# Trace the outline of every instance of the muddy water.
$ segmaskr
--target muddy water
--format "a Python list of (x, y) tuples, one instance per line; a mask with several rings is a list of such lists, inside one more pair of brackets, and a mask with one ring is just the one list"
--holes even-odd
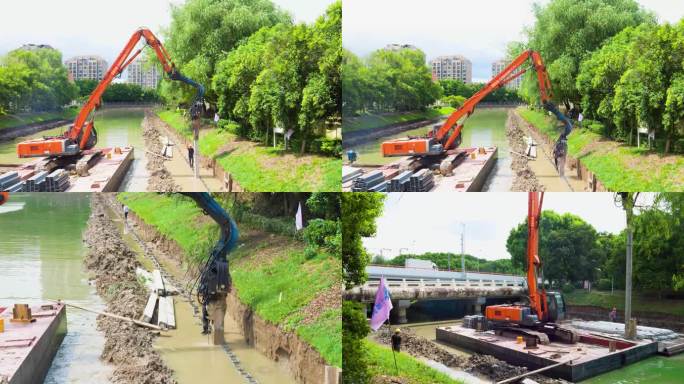
[[(81, 239), (89, 213), (89, 194), (13, 194), (11, 201), (0, 207), (0, 243), (0, 305), (20, 302), (37, 303), (46, 298), (60, 298), (79, 305), (100, 310), (104, 309), (104, 304), (88, 281), (83, 265), (84, 249)], [(96, 315), (68, 308), (67, 313), (68, 332), (56, 356), (46, 379), (46, 383), (106, 383), (111, 369), (98, 359), (104, 344), (103, 335), (96, 330)], [(78, 369), (74, 369), (73, 362), (78, 362)]]
[[(193, 307), (183, 298), (175, 297), (175, 308), (177, 329), (167, 332), (156, 340), (155, 345), (166, 365), (174, 371), (175, 377), (180, 384), (197, 382), (198, 373), (201, 373), (202, 383), (236, 383), (245, 381), (228, 358), (227, 354), (221, 347), (213, 346), (209, 337), (201, 334), (202, 327), (200, 319), (194, 316)], [(224, 325), (225, 339), (232, 351), (238, 358), (242, 367), (261, 384), (296, 384), (286, 367), (269, 359), (247, 344), (241, 334), (237, 325), (228, 314)], [(143, 256), (143, 250), (129, 231), (129, 227), (123, 225), (120, 215), (108, 209), (109, 215), (122, 233), (124, 241), (141, 257), (137, 258), (145, 268), (152, 269), (152, 262)], [(165, 269), (179, 279), (185, 274), (176, 266), (160, 261)]]
[[(143, 116), (143, 109), (106, 109), (96, 112), (95, 123), (98, 136), (98, 147), (129, 146), (135, 147), (135, 157), (128, 174), (122, 183), (121, 190), (146, 191), (148, 173), (145, 168), (146, 160), (142, 135), (141, 123)], [(0, 164), (19, 164), (24, 163), (33, 159), (19, 159), (16, 155), (16, 144), (29, 138), (39, 138), (45, 136), (58, 135), (63, 133), (67, 126), (39, 132), (32, 135), (0, 143)]]
[[(460, 147), (493, 146), (498, 146), (498, 160), (484, 187), (484, 191), (509, 191), (512, 183), (512, 175), (510, 167), (510, 158), (506, 134), (505, 125), (508, 110), (504, 108), (484, 108), (476, 111), (467, 121), (462, 132), (463, 141)], [(358, 164), (371, 164), (375, 165), (392, 163), (398, 158), (382, 157), (380, 150), (380, 145), (382, 141), (392, 138), (400, 138), (409, 135), (425, 135), (427, 131), (431, 129), (432, 125), (423, 127), (378, 139), (352, 148), (359, 153)]]

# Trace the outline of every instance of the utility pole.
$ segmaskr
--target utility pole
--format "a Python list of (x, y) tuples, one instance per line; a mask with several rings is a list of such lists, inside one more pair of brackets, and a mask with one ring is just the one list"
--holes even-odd
[(621, 198), (623, 207), (626, 213), (626, 231), (627, 235), (626, 248), (626, 275), (625, 298), (625, 338), (630, 339), (634, 338), (631, 325), (632, 321), (631, 314), (632, 284), (632, 268), (633, 234), (632, 222), (634, 205), (636, 197), (635, 193), (621, 192), (619, 194)]
[(465, 253), (464, 248), (465, 250), (464, 241), (465, 225), (466, 224), (462, 223), (461, 245), (461, 261), (462, 271), (464, 276), (464, 280), (468, 281), (467, 280), (467, 276), (465, 264)]

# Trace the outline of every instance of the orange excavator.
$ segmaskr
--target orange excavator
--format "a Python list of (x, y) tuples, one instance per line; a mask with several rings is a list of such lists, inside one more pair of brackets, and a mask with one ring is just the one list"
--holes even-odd
[(575, 343), (579, 340), (579, 336), (573, 328), (565, 328), (555, 322), (565, 319), (565, 302), (560, 292), (548, 292), (543, 288), (538, 288), (538, 278), (542, 263), (538, 254), (539, 228), (544, 192), (529, 192), (528, 199), (528, 232), (527, 255), (527, 282), (529, 305), (513, 304), (491, 305), (486, 307), (485, 314), (489, 327), (499, 334), (521, 335), (534, 338), (541, 344), (549, 344), (549, 337), (570, 343)]
[(2, 205), (8, 201), (9, 197), (9, 193), (7, 192), (0, 192), (0, 205)]
[(145, 47), (139, 48), (135, 53), (131, 54), (140, 40), (144, 39), (147, 45), (152, 47), (163, 67), (164, 72), (168, 75), (170, 79), (183, 82), (197, 89), (196, 97), (190, 109), (190, 114), (193, 121), (199, 121), (203, 107), (204, 87), (196, 82), (184, 76), (176, 69), (167, 52), (159, 40), (149, 29), (141, 28), (133, 34), (126, 45), (97, 86), (90, 95), (87, 101), (78, 114), (74, 122), (65, 133), (59, 136), (44, 137), (40, 139), (35, 139), (22, 142), (17, 145), (17, 153), (20, 158), (39, 157), (65, 157), (79, 155), (85, 150), (91, 149), (97, 144), (97, 135), (91, 114), (101, 103), (101, 97), (109, 85), (142, 51)]
[[(519, 77), (532, 67), (536, 72), (542, 103), (545, 109), (551, 112), (564, 124), (565, 128), (556, 145), (556, 152), (563, 156), (567, 153), (567, 137), (572, 129), (572, 124), (558, 109), (552, 101), (552, 90), (548, 74), (539, 53), (529, 49), (521, 54), (481, 89), (463, 103), (461, 107), (454, 111), (440, 127), (431, 131), (424, 137), (412, 137), (396, 139), (383, 142), (381, 148), (384, 157), (401, 156), (440, 156), (453, 153), (452, 151), (461, 144), (461, 134), (465, 121), (474, 112), (476, 105), (492, 92)], [(522, 66), (531, 60), (531, 66), (526, 68)]]

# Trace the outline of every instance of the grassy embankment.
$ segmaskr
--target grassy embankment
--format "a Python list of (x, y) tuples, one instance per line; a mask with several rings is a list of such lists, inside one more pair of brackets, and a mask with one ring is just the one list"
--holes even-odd
[[(263, 229), (284, 233), (294, 227), (292, 220), (267, 218), (246, 212), (242, 214), (242, 220), (237, 222), (241, 232), (238, 248), (230, 254), (232, 280), (238, 296), (243, 303), (250, 306), (263, 319), (295, 333), (317, 350), (328, 364), (341, 367), (341, 308), (326, 309), (313, 319), (305, 319), (302, 310), (321, 293), (335, 285), (341, 284), (341, 261), (322, 252), (308, 260), (304, 254), (305, 243), (290, 237), (265, 233)], [(184, 257), (190, 262), (198, 262), (206, 258), (217, 237), (217, 226), (202, 213), (191, 200), (177, 196), (168, 196), (149, 193), (121, 193), (117, 197), (142, 219), (168, 238), (174, 240), (185, 252)]]
[[(202, 131), (200, 138), (199, 149), (201, 154), (210, 158), (216, 158), (221, 167), (232, 175), (239, 184), (248, 191), (276, 191), (280, 192), (295, 191), (339, 191), (341, 184), (341, 170), (342, 159), (310, 154), (302, 156), (237, 138), (234, 134), (213, 129), (208, 131)], [(166, 123), (187, 138), (192, 138), (192, 133), (186, 120), (181, 114), (175, 111), (162, 111), (157, 114)]]
[[(573, 130), (568, 139), (568, 151), (571, 156), (579, 159), (609, 190), (618, 191), (679, 191), (684, 190), (684, 156), (678, 155), (663, 155), (647, 149), (628, 146), (623, 144), (607, 140), (595, 131), (599, 128), (597, 123), (593, 124), (598, 128), (592, 130), (587, 128)], [(521, 108), (517, 111), (529, 123), (535, 126), (541, 132), (555, 141), (560, 133), (560, 128), (555, 119), (539, 111), (531, 110), (527, 108)]]
[(452, 384), (461, 382), (451, 379), (446, 375), (438, 371), (433, 369), (422, 362), (405, 353), (400, 353), (396, 354), (396, 359), (399, 375), (396, 374), (394, 359), (391, 349), (377, 344), (366, 339), (364, 342), (368, 355), (368, 363), (370, 371), (373, 376), (385, 375), (390, 376), (399, 376), (407, 380), (407, 384)]
[(56, 112), (41, 112), (22, 114), (8, 115), (0, 116), (0, 130), (9, 128), (58, 119), (70, 119), (75, 118), (79, 110), (75, 108), (67, 108), (62, 111)]
[(438, 118), (441, 116), (451, 113), (454, 109), (450, 107), (443, 107), (441, 108), (431, 108), (425, 111), (397, 113), (379, 114), (366, 114), (356, 117), (346, 117), (343, 119), (342, 132), (350, 132), (366, 129), (377, 128), (399, 123), (407, 123), (424, 120)]
[[(625, 298), (624, 291), (614, 291), (614, 294), (604, 291), (593, 290), (589, 292), (582, 290), (577, 290), (570, 293), (563, 293), (564, 297), (568, 305), (574, 305), (595, 306), (607, 309), (606, 315), (614, 306), (619, 310), (624, 310)], [(651, 296), (646, 296), (634, 293), (632, 297), (632, 311), (670, 314), (684, 317), (684, 300), (662, 299), (658, 299)]]

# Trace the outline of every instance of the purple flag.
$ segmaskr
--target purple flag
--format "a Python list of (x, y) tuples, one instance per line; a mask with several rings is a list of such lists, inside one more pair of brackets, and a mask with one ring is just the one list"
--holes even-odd
[(384, 276), (381, 279), (376, 296), (371, 319), (370, 326), (373, 331), (377, 331), (387, 319), (389, 319), (391, 309), (393, 308), (390, 295), (386, 283)]

